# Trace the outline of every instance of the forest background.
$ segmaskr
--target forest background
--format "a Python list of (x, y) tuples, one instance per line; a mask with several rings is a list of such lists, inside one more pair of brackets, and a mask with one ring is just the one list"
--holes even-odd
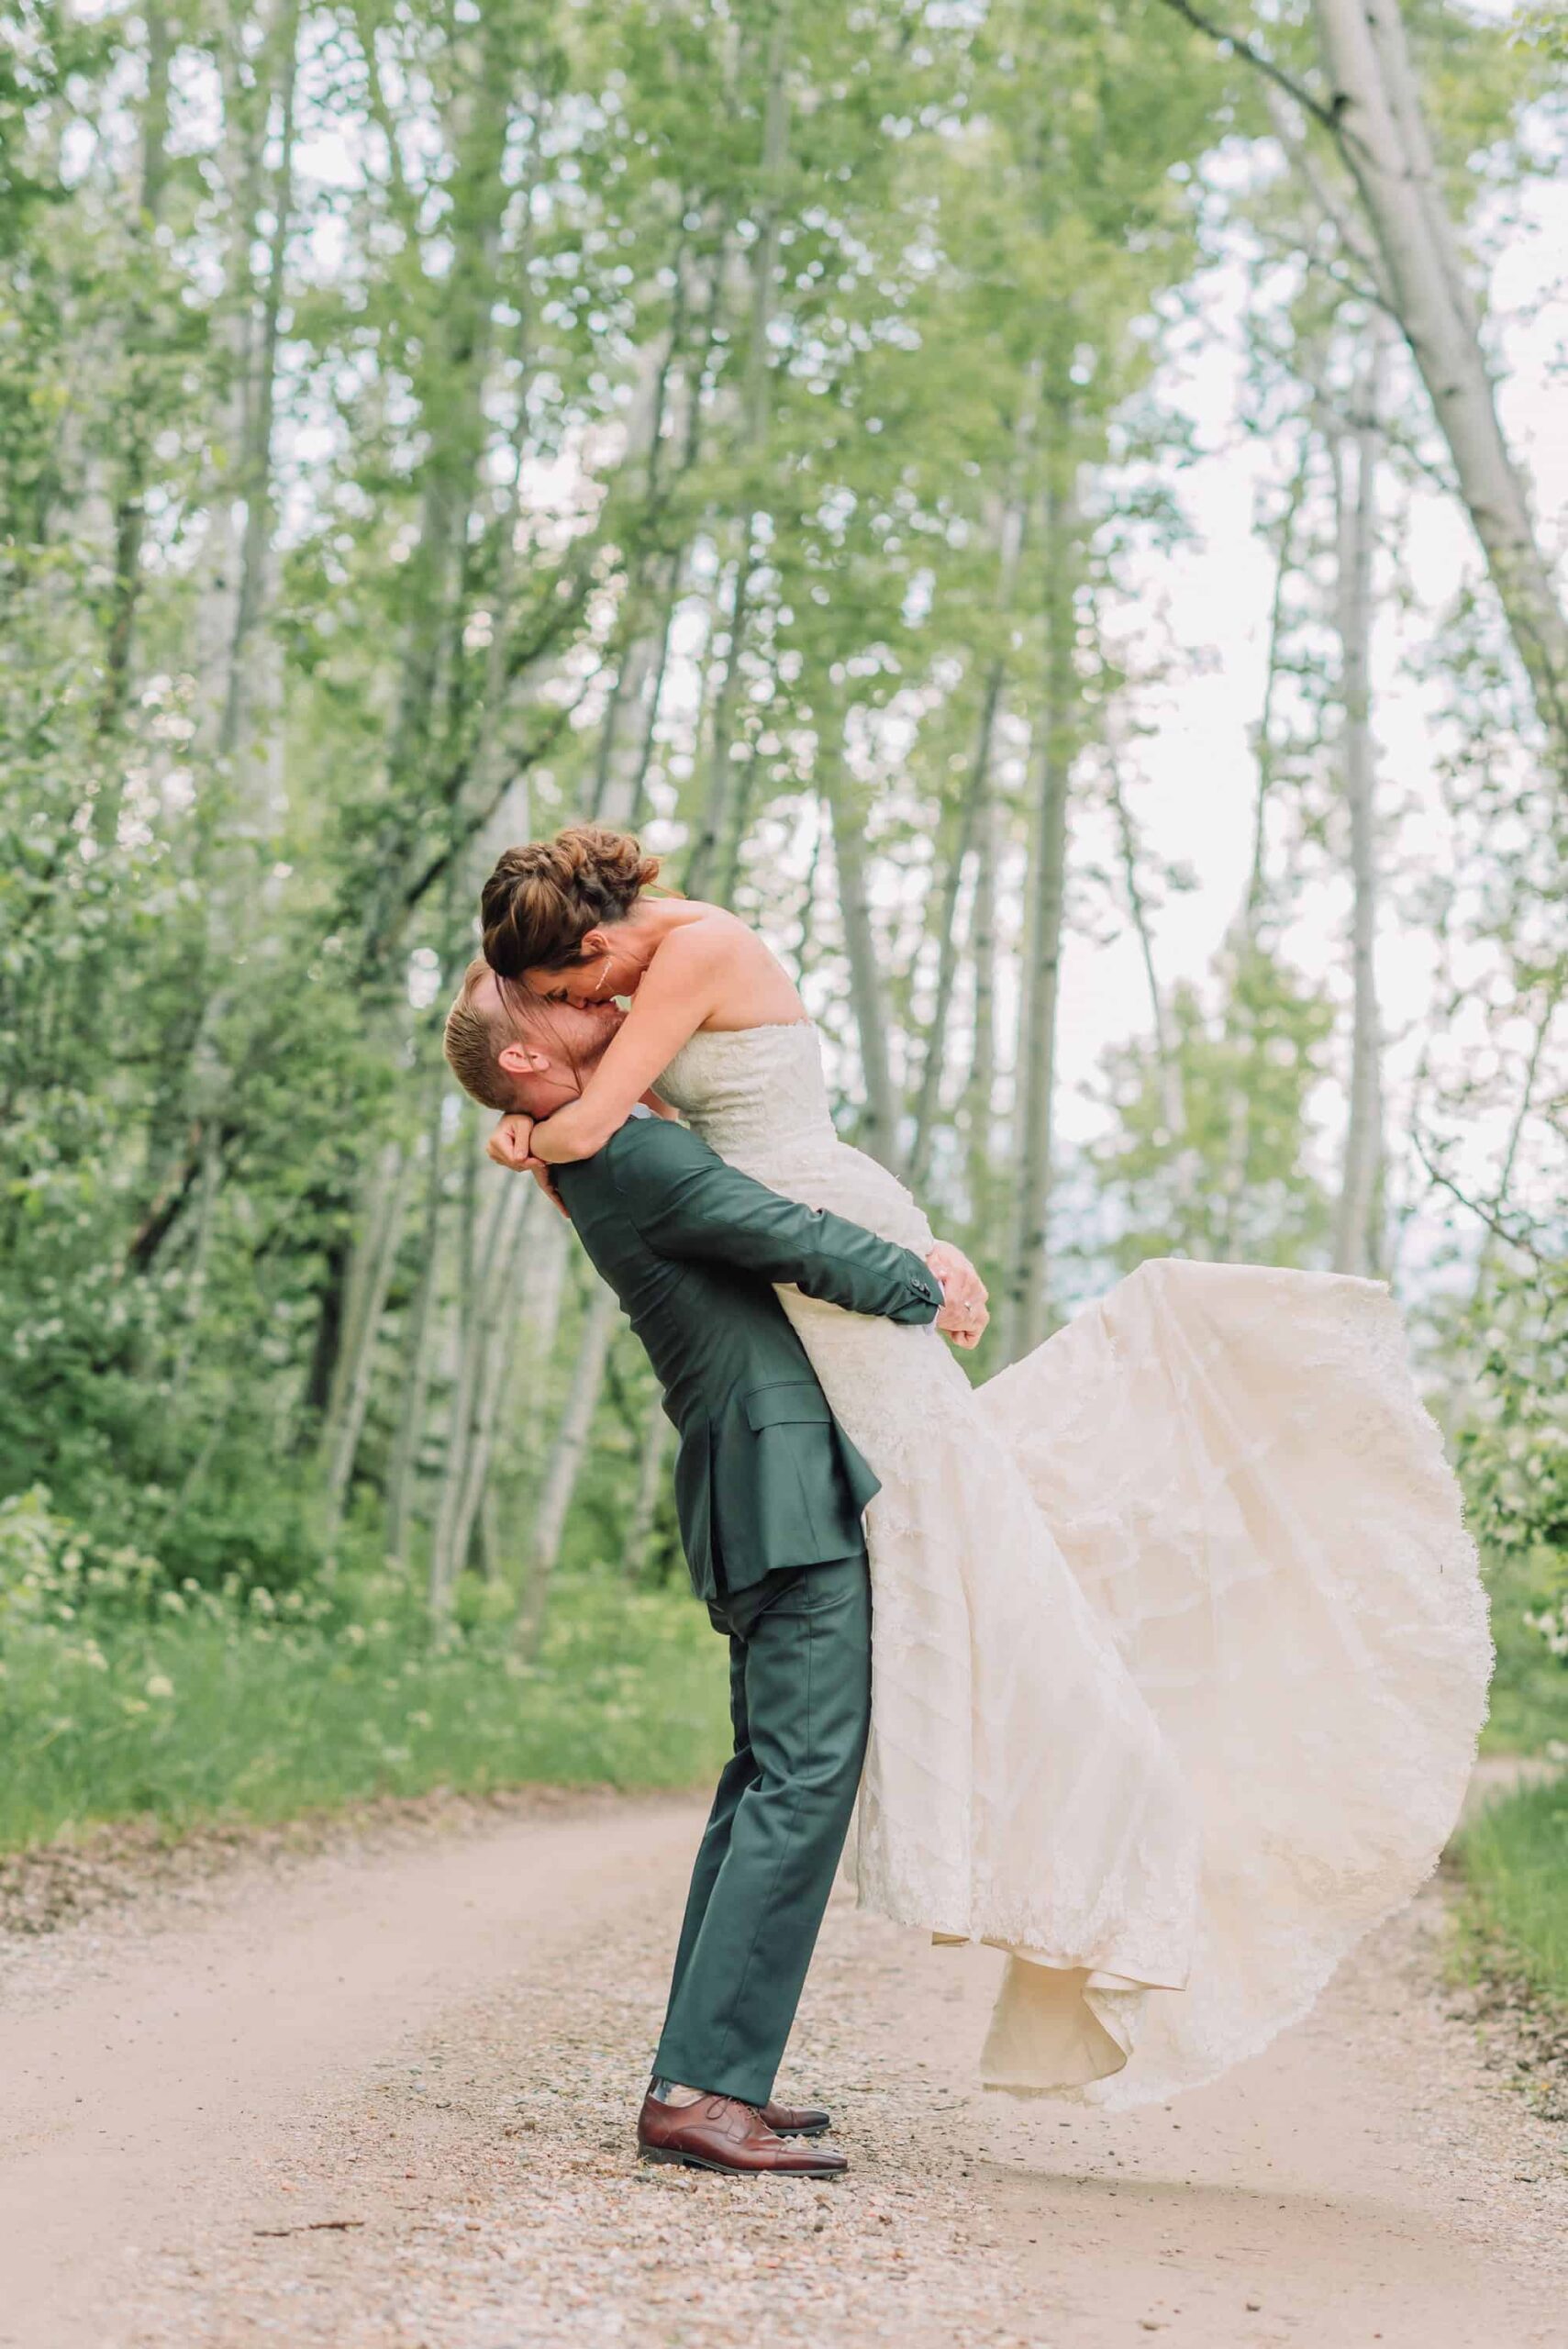
[[(1386, 0), (187, 0), (131, 7), (17, 0), (0, 30), (0, 1313), (6, 1373), (0, 1453), (0, 1840), (21, 1843), (128, 1813), (282, 1812), (356, 1794), (542, 1776), (690, 1781), (723, 1740), (720, 1656), (682, 1589), (663, 1420), (636, 1343), (536, 1191), (483, 1161), (488, 1122), (448, 1081), (439, 1031), (496, 848), (584, 814), (637, 828), (681, 886), (732, 903), (791, 963), (823, 1029), (844, 1132), (904, 1173), (994, 1286), (982, 1378), (1151, 1253), (1330, 1267), (1395, 1282), (1487, 1558), (1501, 1655), (1492, 1736), (1530, 1749), (1568, 1735), (1568, 1281), (1562, 1219), (1568, 638), (1562, 595), (1563, 21), (1552, 12)], [(1568, 1809), (1540, 1797), (1512, 1887), (1568, 1854)], [(1524, 1933), (1568, 1987), (1562, 1909)]]

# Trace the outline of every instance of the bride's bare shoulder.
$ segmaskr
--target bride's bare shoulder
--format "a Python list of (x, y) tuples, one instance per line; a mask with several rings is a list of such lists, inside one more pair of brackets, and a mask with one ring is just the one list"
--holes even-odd
[(693, 917), (672, 930), (655, 960), (666, 962), (667, 977), (707, 978), (717, 985), (722, 1000), (715, 1007), (737, 1025), (800, 1016), (799, 1000), (790, 977), (764, 941), (742, 920), (724, 907), (705, 904), (692, 907)]

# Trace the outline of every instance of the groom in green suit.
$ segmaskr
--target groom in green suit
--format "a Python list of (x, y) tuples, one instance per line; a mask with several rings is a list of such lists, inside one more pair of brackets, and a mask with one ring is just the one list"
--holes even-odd
[[(738, 1172), (681, 1125), (643, 1108), (595, 1156), (554, 1169), (560, 1197), (594, 1264), (619, 1298), (650, 1356), (680, 1440), (675, 1478), (678, 1518), (694, 1586), (729, 1642), (734, 1753), (723, 1773), (695, 1866), (651, 2088), (638, 2127), (644, 2157), (731, 2170), (832, 2176), (848, 2165), (836, 2148), (789, 2140), (820, 2135), (828, 2116), (769, 2103), (858, 1790), (870, 1720), (871, 1598), (861, 1513), (879, 1484), (836, 1420), (773, 1285), (902, 1322), (963, 1326), (963, 1307), (945, 1304), (943, 1282), (920, 1258), (854, 1224), (790, 1201)], [(448, 1017), (446, 1054), (465, 1086), (491, 1107), (545, 1116), (578, 1093), (618, 1026), (618, 1014), (552, 1006), (525, 1030), (478, 962)]]

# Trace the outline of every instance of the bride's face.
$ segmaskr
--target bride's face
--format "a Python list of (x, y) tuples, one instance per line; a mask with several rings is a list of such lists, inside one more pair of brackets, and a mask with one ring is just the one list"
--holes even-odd
[(630, 942), (615, 929), (592, 930), (583, 941), (583, 960), (564, 969), (531, 968), (523, 980), (529, 992), (550, 1005), (597, 1011), (619, 997), (634, 996), (646, 966), (646, 959), (630, 951)]

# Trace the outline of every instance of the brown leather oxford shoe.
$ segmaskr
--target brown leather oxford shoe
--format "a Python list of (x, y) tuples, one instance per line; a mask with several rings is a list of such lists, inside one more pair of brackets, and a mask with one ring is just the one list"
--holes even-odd
[(816, 2137), (825, 2134), (830, 2126), (830, 2116), (828, 2110), (818, 2108), (793, 2108), (771, 2100), (761, 2109), (762, 2121), (778, 2134), (785, 2136)]
[(729, 2098), (709, 2095), (684, 2106), (665, 2103), (649, 2094), (639, 2114), (637, 2135), (642, 2159), (651, 2162), (674, 2163), (734, 2175), (781, 2175), (819, 2178), (838, 2176), (848, 2169), (847, 2156), (828, 2145), (807, 2146), (788, 2142), (772, 2128), (756, 2108)]

